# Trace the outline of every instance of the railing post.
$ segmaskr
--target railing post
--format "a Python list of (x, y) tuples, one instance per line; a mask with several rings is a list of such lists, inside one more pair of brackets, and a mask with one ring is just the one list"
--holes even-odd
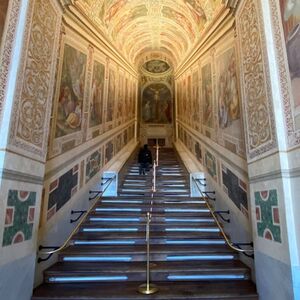
[(156, 166), (157, 168), (156, 160), (154, 160), (153, 171), (153, 180), (152, 184), (153, 182), (152, 188), (152, 192), (155, 193), (156, 191)]
[(147, 257), (146, 276), (146, 283), (139, 286), (138, 291), (138, 292), (148, 295), (156, 293), (158, 291), (158, 287), (154, 284), (151, 284), (150, 281), (150, 229), (151, 215), (148, 211), (147, 216), (146, 233), (147, 253)]

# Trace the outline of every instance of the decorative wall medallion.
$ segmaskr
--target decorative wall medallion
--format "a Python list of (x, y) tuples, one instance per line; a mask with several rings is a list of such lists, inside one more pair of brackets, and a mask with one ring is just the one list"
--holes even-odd
[(281, 236), (281, 230), (278, 199), (277, 190), (274, 190), (255, 192), (256, 217), (257, 223), (257, 232), (260, 237), (277, 242), (282, 243)]
[(32, 239), (33, 228), (35, 217), (36, 192), (32, 192), (13, 190), (9, 190), (8, 194), (8, 198), (5, 219), (3, 239), (2, 245), (6, 246)]

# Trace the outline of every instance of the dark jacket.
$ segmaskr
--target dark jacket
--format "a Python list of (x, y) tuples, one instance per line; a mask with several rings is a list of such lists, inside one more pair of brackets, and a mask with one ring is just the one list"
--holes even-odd
[(152, 155), (150, 150), (146, 148), (145, 150), (145, 148), (141, 148), (139, 152), (138, 158), (138, 162), (141, 163), (147, 163), (152, 164)]

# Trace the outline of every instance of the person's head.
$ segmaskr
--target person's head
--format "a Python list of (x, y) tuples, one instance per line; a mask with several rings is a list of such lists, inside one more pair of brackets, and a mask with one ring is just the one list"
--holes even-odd
[(144, 146), (145, 151), (148, 147), (148, 145), (146, 143)]

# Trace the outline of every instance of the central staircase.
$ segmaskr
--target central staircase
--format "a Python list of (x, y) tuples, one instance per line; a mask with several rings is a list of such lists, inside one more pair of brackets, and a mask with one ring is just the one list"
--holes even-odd
[[(146, 175), (139, 175), (138, 164), (134, 162), (130, 165), (119, 188), (119, 196), (102, 198), (72, 239), (71, 245), (59, 254), (58, 262), (44, 272), (44, 283), (34, 290), (32, 300), (61, 299), (113, 299), (117, 300), (142, 299), (220, 299), (251, 300), (258, 299), (255, 286), (250, 279), (250, 269), (240, 261), (237, 253), (227, 246), (219, 230), (204, 201), (200, 198), (191, 198), (189, 192), (189, 176), (172, 149), (164, 149), (160, 154), (160, 162), (157, 172), (157, 191), (152, 198), (152, 170)], [(155, 283), (160, 290), (154, 295), (143, 295), (137, 292), (139, 285), (146, 282), (146, 231), (147, 212), (152, 213), (150, 237), (151, 282)]]

